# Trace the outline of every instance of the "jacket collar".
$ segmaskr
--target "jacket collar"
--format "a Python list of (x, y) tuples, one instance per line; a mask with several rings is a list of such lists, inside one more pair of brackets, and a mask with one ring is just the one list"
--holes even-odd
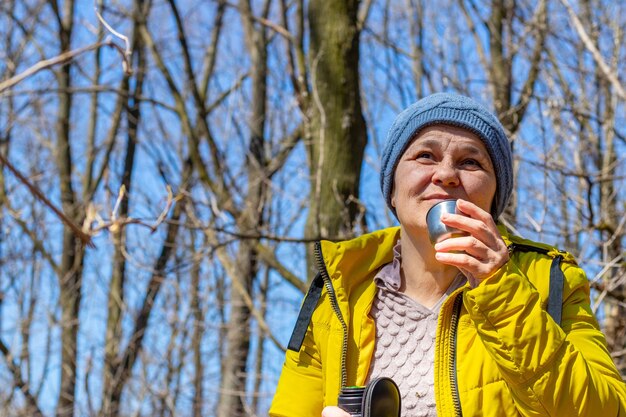
[[(321, 241), (321, 250), (328, 274), (335, 285), (340, 285), (348, 291), (362, 282), (362, 278), (369, 277), (377, 271), (385, 264), (393, 261), (393, 248), (400, 237), (400, 227), (396, 226), (375, 231), (350, 240), (337, 242), (327, 241)], [(552, 256), (559, 255), (564, 256), (565, 261), (575, 263), (574, 258), (570, 254), (563, 252), (552, 246), (530, 241), (511, 234), (502, 224), (498, 224), (498, 229), (504, 241), (507, 246), (520, 244), (538, 248)]]
[(363, 235), (354, 239), (339, 242), (321, 241), (322, 255), (329, 275), (334, 284), (338, 284), (349, 290), (360, 283), (362, 279), (344, 279), (344, 277), (369, 277), (385, 264), (393, 261), (393, 248), (400, 236), (400, 227), (391, 227)]

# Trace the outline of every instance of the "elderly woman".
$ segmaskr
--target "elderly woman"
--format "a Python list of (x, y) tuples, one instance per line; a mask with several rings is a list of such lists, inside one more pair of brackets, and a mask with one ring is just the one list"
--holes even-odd
[[(400, 389), (403, 416), (626, 416), (626, 387), (614, 365), (590, 306), (588, 280), (571, 255), (552, 247), (515, 237), (496, 225), (513, 189), (512, 159), (508, 140), (498, 119), (472, 99), (454, 94), (434, 94), (419, 101), (402, 112), (392, 124), (382, 158), (381, 175), (382, 194), (401, 225), (342, 242), (323, 241), (318, 244), (319, 274), (306, 297), (288, 350), (270, 416), (309, 416), (346, 417), (350, 415), (336, 407), (339, 391), (346, 386), (363, 385), (380, 376), (392, 377)], [(463, 232), (431, 245), (425, 215), (434, 204), (447, 199), (457, 200), (456, 213), (444, 214), (440, 221)], [(547, 314), (550, 283), (555, 275), (564, 281), (557, 281), (557, 313)]]

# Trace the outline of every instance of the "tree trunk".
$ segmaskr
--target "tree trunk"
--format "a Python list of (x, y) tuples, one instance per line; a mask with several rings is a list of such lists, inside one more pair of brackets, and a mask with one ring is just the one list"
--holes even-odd
[[(601, 236), (603, 261), (606, 265), (616, 262), (624, 255), (622, 243), (624, 232), (620, 230), (619, 224), (621, 217), (619, 210), (614, 176), (619, 163), (615, 146), (615, 109), (617, 105), (617, 100), (609, 82), (598, 68), (597, 73), (597, 83), (600, 93), (597, 113), (604, 115), (598, 134), (597, 160), (598, 164), (597, 170), (600, 174), (600, 182), (599, 223), (597, 227)], [(624, 342), (626, 338), (626, 308), (623, 303), (609, 300), (605, 304), (605, 330), (609, 351), (614, 352), (622, 351), (626, 346)], [(626, 285), (619, 281), (623, 274), (623, 268), (610, 268), (604, 279), (606, 288), (612, 288), (614, 293), (626, 298)], [(626, 356), (620, 355), (615, 361), (619, 371), (622, 375), (626, 375)], [(596, 35), (595, 44), (599, 47)], [(616, 56), (620, 53), (616, 50)], [(624, 265), (623, 258), (621, 264)]]
[[(115, 415), (119, 412), (119, 404), (111, 404), (116, 378), (120, 377), (114, 373), (119, 369), (120, 346), (122, 335), (121, 325), (123, 312), (125, 307), (124, 294), (124, 285), (126, 277), (126, 227), (121, 227), (111, 231), (113, 242), (115, 243), (107, 309), (108, 314), (105, 341), (105, 357), (103, 375), (103, 394), (100, 414), (104, 416)], [(121, 188), (126, 192), (120, 204), (118, 218), (125, 219), (129, 213), (129, 204), (132, 193), (132, 176), (134, 168), (135, 152), (138, 141), (138, 128), (141, 118), (140, 105), (145, 69), (145, 48), (137, 30), (144, 13), (143, 0), (136, 0), (135, 5), (133, 40), (133, 57), (136, 63), (135, 73), (136, 79), (133, 91), (129, 92), (129, 77), (125, 76), (121, 84), (122, 95), (118, 98), (126, 102), (125, 107), (128, 127), (125, 159), (121, 182)]]
[[(355, 0), (312, 0), (309, 4), (310, 44), (309, 56), (312, 85), (310, 140), (307, 146), (311, 177), (310, 186), (309, 211), (306, 224), (306, 236), (310, 238), (324, 237), (337, 239), (353, 236), (356, 223), (363, 210), (358, 200), (361, 168), (367, 138), (365, 121), (362, 113), (359, 74), (359, 34), (357, 16), (359, 1)], [(309, 248), (308, 261), (310, 279), (314, 273), (312, 254)]]
[[(63, 240), (59, 279), (61, 314), (61, 380), (56, 414), (60, 417), (70, 417), (74, 415), (77, 360), (77, 338), (79, 323), (79, 311), (82, 292), (82, 276), (84, 248), (82, 243), (69, 227), (63, 226)], [(73, 163), (70, 142), (70, 128), (72, 101), (70, 64), (65, 64), (57, 73), (59, 91), (57, 121), (57, 143), (56, 156), (62, 207), (66, 216), (77, 224), (81, 224), (78, 203), (72, 184)], [(59, 35), (61, 53), (71, 50), (71, 39), (73, 30), (74, 0), (69, 0), (63, 3), (63, 11), (55, 10), (59, 21)]]
[[(264, 28), (255, 28), (250, 3), (246, 0), (242, 0), (240, 4), (245, 32), (245, 38), (251, 61), (252, 97), (250, 118), (248, 123), (250, 131), (250, 139), (246, 161), (248, 188), (240, 216), (237, 220), (238, 229), (245, 234), (258, 234), (264, 223), (265, 204), (268, 181), (266, 169), (267, 162), (264, 151), (264, 133), (266, 121), (267, 81), (267, 36)], [(236, 258), (237, 274), (230, 279), (238, 281), (231, 288), (231, 298), (229, 322), (226, 337), (226, 353), (222, 368), (222, 378), (217, 417), (236, 417), (248, 415), (246, 399), (247, 363), (250, 346), (251, 311), (244, 299), (253, 291), (253, 283), (258, 271), (257, 241), (253, 239), (244, 239), (239, 242), (238, 254)], [(266, 7), (266, 13), (270, 10)]]
[[(155, 302), (165, 280), (166, 274), (166, 267), (176, 248), (176, 243), (185, 201), (179, 201), (174, 205), (172, 214), (168, 221), (164, 240), (158, 257), (155, 262), (152, 275), (143, 299), (142, 305), (135, 320), (128, 344), (123, 352), (115, 362), (117, 366), (111, 371), (115, 378), (112, 384), (109, 400), (110, 410), (106, 415), (117, 416), (120, 412), (120, 400), (126, 384), (130, 378), (132, 371), (144, 348), (144, 341)], [(186, 186), (190, 173), (190, 165), (188, 162), (183, 171), (181, 182), (181, 189)]]
[(202, 413), (204, 400), (203, 386), (204, 368), (202, 357), (202, 342), (204, 334), (204, 325), (203, 312), (200, 297), (200, 259), (196, 250), (196, 245), (194, 231), (190, 232), (191, 240), (191, 250), (194, 255), (193, 260), (193, 265), (190, 272), (191, 283), (190, 304), (193, 325), (191, 347), (193, 354), (194, 373), (193, 382), (192, 416), (195, 417), (202, 417)]
[[(519, 41), (514, 38), (515, 32), (513, 25), (513, 20), (517, 12), (515, 2), (510, 2), (506, 0), (493, 0), (491, 4), (491, 13), (488, 21), (490, 61), (487, 70), (492, 88), (495, 111), (511, 140), (518, 131), (524, 116), (528, 105), (534, 93), (535, 82), (538, 77), (547, 31), (547, 7), (546, 0), (541, 0), (537, 6), (535, 27), (531, 33), (535, 36), (534, 45), (528, 63), (529, 68), (526, 78), (522, 80), (516, 80), (512, 70), (516, 52), (515, 42)], [(505, 210), (504, 215), (511, 223), (515, 223), (517, 207), (517, 191), (513, 190), (509, 203)], [(521, 88), (519, 99), (513, 100), (513, 88)], [(514, 173), (517, 173), (519, 164), (514, 160)], [(511, 151), (515, 152), (514, 140), (511, 141)]]

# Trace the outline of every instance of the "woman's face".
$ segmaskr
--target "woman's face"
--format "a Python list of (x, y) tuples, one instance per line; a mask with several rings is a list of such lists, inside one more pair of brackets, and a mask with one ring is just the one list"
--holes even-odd
[(482, 141), (474, 134), (464, 129), (446, 125), (435, 125), (422, 130), (410, 144), (402, 156), (396, 168), (391, 202), (402, 225), (409, 228), (426, 228), (426, 214), (431, 207), (438, 202), (447, 199), (461, 199), (470, 201), (489, 213), (496, 190), (496, 178), (492, 162)]

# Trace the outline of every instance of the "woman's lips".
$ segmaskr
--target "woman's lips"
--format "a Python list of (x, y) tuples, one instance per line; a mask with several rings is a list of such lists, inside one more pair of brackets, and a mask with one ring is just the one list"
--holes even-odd
[(431, 195), (424, 198), (426, 200), (435, 200), (439, 201), (448, 200), (455, 200), (458, 198), (452, 197), (454, 196), (439, 194), (435, 194), (437, 195)]

